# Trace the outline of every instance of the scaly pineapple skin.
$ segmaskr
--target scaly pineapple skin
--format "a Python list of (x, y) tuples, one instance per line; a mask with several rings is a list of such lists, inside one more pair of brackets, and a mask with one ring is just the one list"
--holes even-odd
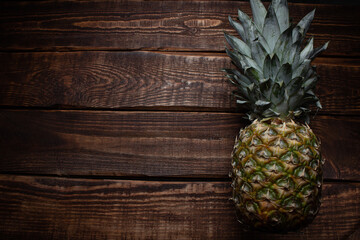
[(322, 170), (323, 162), (320, 151), (320, 142), (308, 126), (300, 124), (288, 119), (271, 118), (260, 121), (256, 120), (250, 125), (241, 130), (235, 144), (232, 156), (232, 174), (233, 200), (235, 204), (238, 221), (247, 227), (263, 231), (283, 232), (296, 230), (306, 225), (312, 221), (318, 212), (320, 205), (320, 201), (322, 182)]

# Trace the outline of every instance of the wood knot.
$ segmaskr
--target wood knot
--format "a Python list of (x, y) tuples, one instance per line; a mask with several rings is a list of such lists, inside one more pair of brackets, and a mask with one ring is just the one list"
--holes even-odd
[(185, 21), (184, 20), (184, 24), (188, 27), (193, 28), (207, 28), (214, 27), (218, 26), (222, 24), (222, 22), (221, 20), (211, 19), (193, 19)]

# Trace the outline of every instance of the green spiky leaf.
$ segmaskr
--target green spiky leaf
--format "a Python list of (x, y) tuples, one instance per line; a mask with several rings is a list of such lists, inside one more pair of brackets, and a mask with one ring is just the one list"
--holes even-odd
[(283, 82), (286, 86), (292, 79), (292, 68), (290, 64), (286, 63), (287, 64), (282, 65), (275, 78), (277, 82)]
[(262, 78), (263, 75), (261, 70), (262, 70), (256, 62), (251, 58), (244, 55), (240, 57), (242, 58), (242, 60), (246, 65), (245, 72), (247, 68), (253, 68), (258, 72), (257, 76), (258, 74), (258, 79)]
[(238, 103), (236, 104), (247, 104), (248, 102), (249, 101), (239, 100), (239, 98), (236, 102)]
[(255, 23), (260, 31), (262, 31), (266, 14), (267, 12), (264, 6), (260, 0), (250, 0), (251, 7), (254, 20)]
[(246, 56), (251, 57), (251, 49), (241, 40), (235, 37), (224, 32), (225, 39), (226, 39), (229, 44), (233, 49), (241, 54)]
[(310, 68), (311, 70), (311, 60), (307, 59), (305, 60), (294, 70), (293, 70), (292, 74), (292, 78), (293, 78), (304, 75), (304, 72), (309, 70)]
[(263, 35), (265, 38), (269, 46), (271, 51), (273, 52), (276, 42), (278, 39), (280, 35), (280, 28), (276, 15), (275, 10), (272, 4), (271, 4), (265, 18), (263, 31)]
[(281, 63), (285, 63), (288, 62), (288, 52), (291, 48), (292, 44), (292, 30), (293, 29), (289, 28), (287, 30), (282, 33), (276, 43), (275, 47), (274, 52), (278, 57), (280, 59)]
[(258, 82), (263, 78), (261, 72), (260, 72), (256, 69), (252, 67), (250, 67), (246, 69), (244, 73), (252, 79), (255, 81), (253, 82)]
[(289, 82), (287, 89), (288, 88), (290, 92), (291, 97), (292, 96), (298, 92), (303, 86), (303, 77), (297, 77), (293, 79)]
[(307, 45), (305, 47), (301, 52), (300, 55), (300, 59), (303, 60), (308, 59), (311, 54), (312, 54), (313, 50), (313, 38), (311, 38)]
[(245, 84), (248, 85), (252, 83), (251, 80), (237, 70), (235, 69), (223, 69), (223, 71), (224, 71), (230, 75), (238, 77), (238, 78), (240, 82)]
[(276, 105), (280, 103), (283, 99), (284, 89), (282, 84), (276, 82), (273, 84), (272, 93), (271, 91), (270, 101)]
[(274, 80), (275, 80), (276, 75), (279, 69), (280, 63), (279, 59), (278, 59), (277, 55), (275, 55), (271, 58), (268, 54), (264, 60), (263, 73), (264, 78), (270, 78)]
[(238, 16), (239, 20), (243, 27), (244, 31), (244, 36), (243, 40), (248, 44), (250, 43), (251, 39), (250, 40), (252, 33), (250, 31), (251, 25), (252, 27), (252, 22), (249, 16), (241, 11), (239, 9), (238, 12)]
[(268, 54), (266, 50), (260, 42), (259, 40), (255, 40), (254, 42), (253, 40), (250, 46), (251, 46), (251, 55), (257, 64), (258, 66), (262, 66), (264, 64), (264, 60), (266, 56)]
[(324, 45), (318, 48), (314, 49), (311, 53), (309, 57), (309, 59), (313, 60), (316, 56), (322, 52), (327, 49), (329, 42), (326, 42)]
[(232, 61), (235, 65), (236, 66), (240, 69), (243, 70), (245, 69), (245, 64), (242, 62), (239, 54), (233, 52), (226, 48), (225, 50), (227, 54), (231, 59)]
[(259, 85), (260, 90), (267, 99), (270, 98), (269, 92), (271, 85), (271, 81), (269, 77), (268, 79), (264, 79), (260, 80)]
[(262, 100), (257, 100), (255, 103), (255, 105), (263, 107), (263, 106), (267, 106), (271, 104), (271, 102)]
[(318, 80), (316, 76), (313, 77), (308, 79), (303, 83), (303, 85), (305, 92), (306, 92), (314, 88), (315, 88), (315, 86), (317, 82), (317, 80)]
[(286, 30), (290, 27), (289, 14), (288, 5), (286, 0), (273, 0), (272, 3), (274, 6), (275, 11), (278, 21), (280, 29), (280, 32), (284, 32)]
[(243, 26), (239, 23), (235, 21), (234, 22), (230, 15), (228, 18), (229, 20), (230, 25), (235, 29), (242, 39), (246, 41), (247, 37), (244, 30)]
[(293, 30), (293, 43), (299, 41), (301, 42), (304, 38), (307, 32), (314, 17), (315, 12), (315, 8), (314, 10), (307, 14), (297, 25)]

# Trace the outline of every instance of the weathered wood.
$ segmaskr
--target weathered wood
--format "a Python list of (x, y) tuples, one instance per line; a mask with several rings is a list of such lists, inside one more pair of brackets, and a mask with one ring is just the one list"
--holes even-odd
[[(180, 1), (166, 2), (162, 1), (152, 2), (143, 1), (125, 2), (102, 1), (98, 2), (88, 1), (68, 1), (56, 2), (40, 1), (42, 2), (1, 3), (0, 12), (0, 50), (52, 50), (139, 49), (175, 50), (224, 51), (224, 43), (223, 30), (234, 33), (228, 22), (228, 15), (236, 17), (238, 7), (251, 16), (250, 6), (248, 2), (231, 1), (227, 2), (184, 2)], [(291, 17), (297, 22), (313, 9), (317, 9), (315, 18), (308, 35), (315, 35), (316, 45), (320, 45), (329, 40), (331, 41), (330, 48), (323, 54), (345, 56), (360, 56), (360, 36), (359, 19), (357, 14), (360, 10), (360, 6), (317, 4), (289, 4)]]
[[(6, 53), (0, 54), (0, 105), (13, 106), (47, 107), (57, 105), (69, 105), (75, 107), (108, 108), (163, 108), (195, 110), (201, 109), (209, 111), (233, 111), (235, 107), (235, 100), (231, 98), (230, 92), (234, 89), (220, 70), (224, 68), (234, 68), (225, 54), (167, 53), (141, 52), (74, 52), (70, 53)], [(318, 94), (324, 108), (319, 113), (344, 114), (360, 114), (360, 63), (357, 59), (321, 58), (315, 62), (320, 77)]]
[(311, 225), (298, 233), (278, 234), (269, 234), (257, 232), (242, 232), (236, 219), (234, 209), (229, 199), (231, 192), (230, 184), (226, 182), (155, 182), (112, 180), (94, 180), (12, 176), (0, 175), (0, 234), (3, 239), (131, 239), (284, 239), (325, 240), (332, 239), (345, 239), (353, 234), (359, 226), (360, 212), (360, 183), (325, 183), (323, 191), (323, 201), (319, 214)]
[[(226, 178), (230, 169), (230, 156), (236, 135), (241, 127), (249, 123), (242, 119), (243, 115), (226, 113), (165, 112), (71, 111), (3, 110), (0, 113), (0, 168), (0, 172), (43, 174), (76, 175), (127, 176), (161, 176), (206, 178), (210, 177), (219, 178)], [(337, 179), (360, 180), (360, 165), (356, 164), (360, 153), (360, 118), (316, 116), (311, 125), (315, 132), (322, 141), (322, 151), (326, 159), (324, 178)]]

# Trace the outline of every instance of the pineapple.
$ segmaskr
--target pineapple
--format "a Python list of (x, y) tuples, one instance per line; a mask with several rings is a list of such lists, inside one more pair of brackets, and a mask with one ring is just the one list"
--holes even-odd
[(226, 48), (226, 52), (237, 69), (224, 69), (230, 82), (237, 87), (233, 94), (237, 99), (237, 103), (248, 109), (247, 118), (252, 121), (250, 125), (241, 130), (235, 141), (235, 145), (232, 154), (232, 180), (233, 194), (232, 199), (235, 205), (238, 221), (248, 228), (265, 231), (280, 232), (293, 231), (305, 226), (313, 220), (319, 210), (322, 182), (322, 175), (323, 159), (320, 152), (320, 142), (308, 125), (309, 119), (309, 105), (313, 104), (318, 108), (322, 108), (319, 99), (314, 95), (314, 90), (318, 77), (311, 63), (316, 56), (327, 48), (328, 43), (318, 48), (313, 48), (313, 37), (304, 43), (306, 33), (314, 16), (314, 11), (310, 12), (296, 25), (290, 24), (287, 0), (272, 0), (267, 10), (260, 0), (250, 0), (253, 20), (242, 11), (238, 11), (239, 24), (229, 16), (230, 25), (237, 31), (241, 39), (225, 33), (225, 38), (231, 49)]

